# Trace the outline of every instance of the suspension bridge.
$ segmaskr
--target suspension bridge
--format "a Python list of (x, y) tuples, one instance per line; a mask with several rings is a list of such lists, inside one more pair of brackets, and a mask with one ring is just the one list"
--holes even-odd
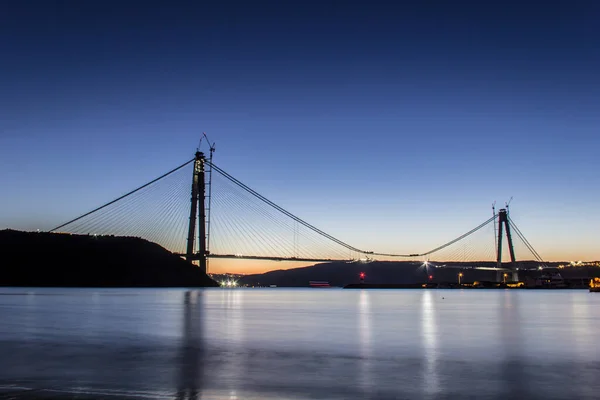
[(309, 262), (353, 262), (377, 260), (403, 260), (424, 261), (438, 266), (457, 267), (462, 263), (479, 263), (481, 269), (494, 269), (500, 272), (511, 271), (513, 281), (518, 279), (517, 272), (525, 259), (543, 264), (543, 260), (510, 217), (508, 207), (493, 211), (492, 216), (466, 233), (427, 251), (408, 253), (370, 251), (353, 245), (318, 228), (265, 197), (218, 166), (213, 161), (214, 146), (210, 146), (210, 156), (198, 151), (193, 158), (151, 181), (113, 200), (50, 230), (61, 233), (139, 237), (156, 243), (198, 265), (202, 271), (207, 272), (210, 258)]

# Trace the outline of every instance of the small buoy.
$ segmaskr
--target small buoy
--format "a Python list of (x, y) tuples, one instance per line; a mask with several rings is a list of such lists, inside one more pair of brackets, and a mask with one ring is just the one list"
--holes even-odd
[(443, 296), (442, 299), (445, 299)]

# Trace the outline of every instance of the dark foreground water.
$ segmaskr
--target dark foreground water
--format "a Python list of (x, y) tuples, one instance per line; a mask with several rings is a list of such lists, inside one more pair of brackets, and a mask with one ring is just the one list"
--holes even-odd
[(188, 398), (221, 400), (246, 399), (527, 399), (600, 399), (600, 294), (581, 291), (428, 290), (254, 289), (167, 290), (13, 289), (0, 288), (0, 398), (22, 397), (41, 398)]

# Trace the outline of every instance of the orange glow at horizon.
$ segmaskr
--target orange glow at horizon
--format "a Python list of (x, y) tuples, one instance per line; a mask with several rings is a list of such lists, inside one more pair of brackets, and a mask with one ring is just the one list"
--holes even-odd
[(219, 259), (209, 259), (208, 271), (209, 273), (220, 274), (224, 273), (243, 274), (258, 274), (270, 271), (284, 269), (289, 269), (310, 266), (318, 263), (314, 262), (283, 261), (255, 260), (220, 259)]

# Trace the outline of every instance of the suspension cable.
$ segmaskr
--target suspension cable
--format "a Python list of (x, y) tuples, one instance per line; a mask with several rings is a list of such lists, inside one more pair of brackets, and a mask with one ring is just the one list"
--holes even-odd
[(177, 171), (186, 166), (196, 159), (192, 159), (168, 172), (149, 182), (109, 202), (99, 207), (80, 216), (58, 226), (48, 231), (49, 232), (53, 232), (63, 227), (79, 220), (102, 209), (107, 207), (143, 189)]
[(300, 224), (326, 238), (350, 250), (361, 254), (388, 257), (417, 257), (431, 254), (443, 249), (461, 240), (474, 233), (485, 226), (497, 217), (497, 214), (490, 218), (475, 228), (453, 240), (429, 251), (423, 253), (413, 254), (404, 254), (382, 253), (363, 250), (350, 245), (343, 241), (334, 237), (319, 229), (298, 217), (271, 201), (249, 187), (220, 168), (213, 163), (209, 162), (212, 168), (226, 178), (249, 193), (282, 213)]
[(445, 248), (465, 238), (481, 229), (496, 218), (496, 215), (493, 216), (486, 221), (475, 228), (453, 240), (442, 245), (434, 249), (419, 255), (420, 256), (422, 256), (429, 255)]
[(210, 163), (211, 167), (229, 180), (257, 198), (294, 220), (311, 230), (331, 240), (348, 249), (365, 254), (374, 254), (374, 253), (365, 251), (352, 246), (326, 233), (303, 220), (269, 200), (255, 191), (212, 163)]
[(513, 227), (514, 230), (522, 241), (524, 242), (526, 246), (536, 258), (538, 262), (546, 263), (543, 259), (539, 254), (533, 247), (513, 221), (509, 218), (509, 223), (511, 227)]

